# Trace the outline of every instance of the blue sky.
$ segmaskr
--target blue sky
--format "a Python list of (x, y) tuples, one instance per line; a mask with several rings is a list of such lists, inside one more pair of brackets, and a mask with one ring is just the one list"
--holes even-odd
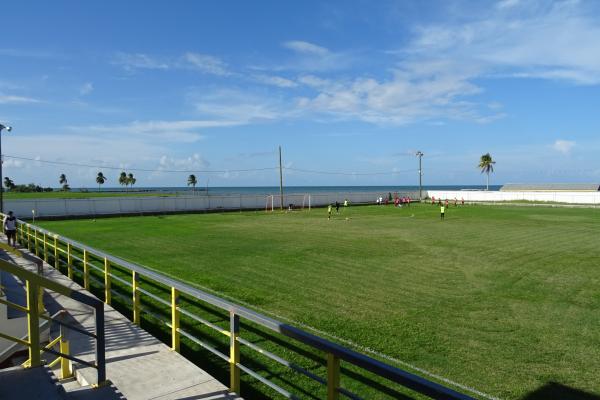
[[(11, 133), (3, 132), (4, 173), (17, 182), (57, 186), (59, 173), (66, 173), (72, 187), (95, 187), (94, 178), (100, 168), (45, 164), (7, 156), (101, 166), (113, 185), (119, 171), (106, 169), (111, 166), (134, 170), (139, 186), (185, 185), (188, 173), (169, 170), (196, 171), (200, 182), (209, 178), (212, 186), (278, 185), (276, 170), (238, 172), (234, 170), (277, 167), (277, 145), (283, 146), (286, 185), (410, 185), (418, 183), (416, 150), (424, 151), (424, 184), (482, 184), (485, 180), (476, 167), (479, 156), (489, 151), (498, 163), (491, 183), (522, 182), (600, 182), (600, 3), (592, 1), (385, 1), (291, 2), (271, 1), (167, 2), (103, 1), (8, 2), (4, 4), (0, 40), (0, 121), (15, 127)], [(345, 175), (307, 173), (297, 169), (349, 173)]]

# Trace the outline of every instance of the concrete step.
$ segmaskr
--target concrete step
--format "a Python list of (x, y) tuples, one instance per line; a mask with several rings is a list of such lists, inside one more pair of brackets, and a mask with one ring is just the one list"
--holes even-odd
[(81, 387), (77, 384), (76, 388), (72, 386), (69, 390), (66, 390), (63, 396), (65, 400), (125, 400), (125, 397), (122, 396), (113, 385), (98, 387), (100, 388), (94, 388), (90, 386)]
[(47, 367), (38, 367), (25, 369), (19, 366), (0, 370), (0, 400), (20, 400), (24, 399), (31, 400), (64, 400), (56, 377)]

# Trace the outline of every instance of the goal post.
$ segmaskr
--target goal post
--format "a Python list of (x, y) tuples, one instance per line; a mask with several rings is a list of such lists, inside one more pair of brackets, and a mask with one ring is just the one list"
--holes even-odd
[(269, 211), (273, 212), (274, 210), (274, 195), (269, 195), (266, 197), (265, 212), (269, 212)]
[(303, 211), (307, 206), (308, 208), (309, 212), (311, 208), (311, 195), (309, 194), (304, 194), (303, 196), (302, 207)]

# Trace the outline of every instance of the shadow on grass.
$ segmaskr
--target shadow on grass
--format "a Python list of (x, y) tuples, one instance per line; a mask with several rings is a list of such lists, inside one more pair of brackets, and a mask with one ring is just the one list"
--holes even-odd
[(549, 382), (521, 398), (521, 400), (595, 400), (600, 400), (600, 395), (587, 392), (578, 389), (572, 388), (556, 382)]

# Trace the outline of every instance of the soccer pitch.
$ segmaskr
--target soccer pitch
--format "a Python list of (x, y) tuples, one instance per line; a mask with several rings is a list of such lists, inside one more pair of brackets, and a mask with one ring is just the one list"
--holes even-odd
[(43, 227), (105, 251), (219, 293), (280, 318), (311, 327), (358, 345), (361, 351), (368, 349), (502, 399), (523, 399), (551, 382), (600, 395), (600, 255), (600, 210), (517, 206), (451, 206), (441, 222), (437, 206), (414, 204), (410, 207), (374, 206), (352, 207), (334, 212), (330, 221), (324, 208), (286, 213), (241, 212), (40, 222)]

